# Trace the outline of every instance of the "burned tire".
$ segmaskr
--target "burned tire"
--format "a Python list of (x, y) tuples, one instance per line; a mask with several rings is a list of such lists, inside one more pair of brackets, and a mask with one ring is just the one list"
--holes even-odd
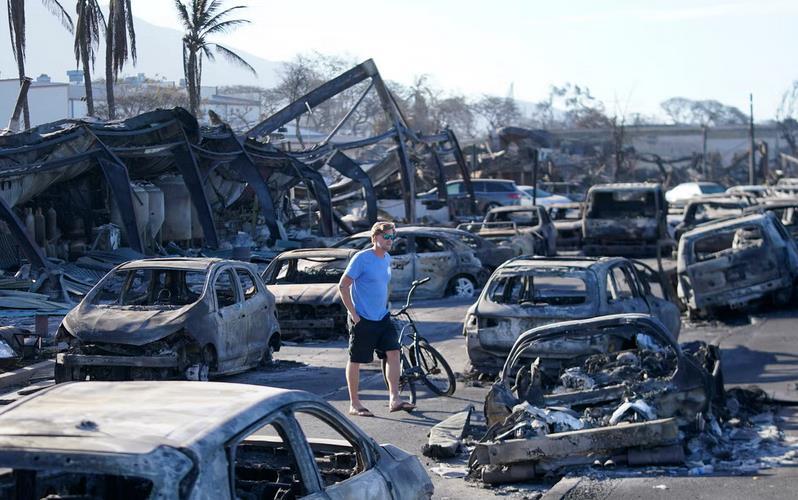
[(455, 277), (450, 281), (448, 289), (450, 295), (460, 297), (471, 298), (475, 296), (477, 285), (473, 279), (464, 275), (460, 275)]
[(265, 368), (274, 365), (274, 352), (278, 350), (277, 346), (279, 343), (279, 334), (274, 334), (270, 339), (268, 344), (266, 348), (260, 361), (260, 366)]
[(186, 380), (193, 381), (200, 381), (204, 382), (210, 380), (210, 374), (211, 370), (216, 368), (216, 354), (214, 348), (209, 345), (203, 348), (199, 359), (195, 359), (195, 363), (189, 365), (185, 370), (184, 375)]

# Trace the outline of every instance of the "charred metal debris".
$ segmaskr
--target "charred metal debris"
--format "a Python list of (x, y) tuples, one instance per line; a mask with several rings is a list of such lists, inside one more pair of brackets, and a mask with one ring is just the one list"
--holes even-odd
[[(152, 111), (124, 121), (61, 120), (0, 138), (0, 268), (16, 269), (26, 261), (32, 266), (33, 291), (61, 291), (63, 301), (78, 301), (114, 264), (148, 255), (185, 254), (225, 257), (257, 257), (268, 261), (277, 249), (302, 246), (311, 233), (301, 224), (312, 218), (321, 238), (332, 237), (341, 232), (350, 234), (378, 219), (377, 196), (398, 199), (402, 206), (401, 217), (412, 223), (416, 220), (415, 192), (435, 185), (442, 205), (447, 207), (446, 178), (462, 175), (469, 197), (451, 212), (473, 213), (473, 193), (465, 160), (453, 132), (447, 129), (428, 136), (411, 129), (372, 60), (368, 60), (306, 94), (244, 133), (237, 133), (216, 117), (207, 128), (182, 108)], [(340, 137), (339, 131), (364, 99), (359, 99), (338, 125), (317, 143), (296, 148), (284, 139), (285, 125), (337, 95), (353, 88), (377, 93), (386, 129), (365, 137)], [(289, 194), (295, 186), (307, 195), (302, 203)]]
[(544, 326), (524, 333), (515, 343), (499, 377), (486, 398), (484, 409), (488, 432), (474, 445), (469, 458), (470, 477), (488, 484), (530, 480), (545, 475), (561, 475), (573, 469), (595, 466), (679, 466), (684, 474), (704, 474), (722, 470), (731, 473), (751, 473), (774, 462), (795, 459), (796, 451), (785, 445), (766, 396), (761, 391), (737, 389), (724, 392), (718, 347), (699, 342), (678, 345), (659, 321), (647, 315), (624, 314)]

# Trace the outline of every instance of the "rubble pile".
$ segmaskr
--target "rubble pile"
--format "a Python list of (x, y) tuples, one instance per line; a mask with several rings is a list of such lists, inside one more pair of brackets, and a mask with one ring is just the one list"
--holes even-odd
[[(629, 315), (619, 315), (612, 319), (595, 319), (568, 324), (583, 324), (581, 335), (560, 325), (550, 325), (525, 333), (515, 345), (498, 381), (494, 384), (485, 400), (486, 433), (473, 449), (469, 459), (469, 477), (490, 484), (524, 481), (547, 475), (562, 475), (575, 467), (608, 466), (679, 466), (678, 474), (708, 474), (716, 471), (747, 474), (776, 463), (794, 463), (798, 448), (784, 440), (769, 400), (761, 390), (732, 389), (724, 393), (717, 347), (700, 342), (670, 346), (656, 331), (644, 332), (645, 321), (629, 321)], [(554, 343), (563, 348), (567, 342), (572, 355), (568, 360), (560, 356), (536, 356), (533, 361), (515, 370), (529, 352), (550, 352)], [(595, 350), (600, 330), (608, 348), (595, 354), (573, 355), (578, 339)], [(625, 335), (619, 319), (624, 318), (633, 333)]]

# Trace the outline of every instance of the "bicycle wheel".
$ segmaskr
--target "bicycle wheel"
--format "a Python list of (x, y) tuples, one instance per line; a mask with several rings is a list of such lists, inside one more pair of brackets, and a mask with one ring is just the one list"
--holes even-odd
[[(399, 396), (403, 401), (406, 398), (411, 404), (415, 405), (417, 398), (416, 394), (415, 383), (412, 376), (407, 376), (408, 370), (412, 368), (409, 364), (408, 359), (403, 353), (400, 358), (400, 366), (399, 389), (398, 388)], [(386, 358), (381, 360), (383, 380), (387, 389), (390, 390), (388, 383), (386, 370), (387, 362)]]
[(439, 352), (426, 341), (420, 340), (418, 346), (419, 360), (415, 360), (415, 351), (411, 349), (411, 362), (420, 367), (422, 374), (422, 380), (435, 394), (450, 396), (456, 391), (456, 380), (453, 372), (447, 362)]

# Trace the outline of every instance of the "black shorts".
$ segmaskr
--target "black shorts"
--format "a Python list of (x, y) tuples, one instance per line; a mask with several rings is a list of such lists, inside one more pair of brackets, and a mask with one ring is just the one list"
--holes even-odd
[(377, 321), (368, 320), (362, 317), (356, 325), (350, 326), (349, 349), (349, 358), (351, 362), (360, 363), (369, 363), (373, 361), (373, 354), (376, 350), (378, 358), (383, 359), (387, 351), (400, 349), (398, 334), (390, 318), (390, 314), (386, 314), (381, 320)]

